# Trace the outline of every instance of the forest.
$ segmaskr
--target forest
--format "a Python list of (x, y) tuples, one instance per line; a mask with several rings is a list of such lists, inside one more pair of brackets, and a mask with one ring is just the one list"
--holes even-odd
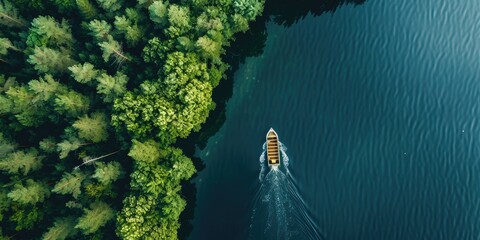
[(194, 164), (175, 143), (200, 129), (215, 106), (212, 100), (212, 91), (226, 75), (229, 66), (224, 60), (225, 50), (234, 39), (236, 33), (248, 31), (250, 22), (263, 12), (264, 0), (200, 0), (184, 1), (140, 0), (136, 1), (114, 0), (0, 0), (0, 239), (178, 239), (179, 217), (186, 205), (181, 190), (181, 183), (191, 178), (196, 171)]

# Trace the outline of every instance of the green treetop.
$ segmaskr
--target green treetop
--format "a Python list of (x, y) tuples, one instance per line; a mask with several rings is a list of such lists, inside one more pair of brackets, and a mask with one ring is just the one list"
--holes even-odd
[(14, 174), (23, 173), (21, 174), (26, 175), (31, 171), (39, 170), (42, 166), (42, 162), (43, 156), (39, 156), (37, 151), (33, 148), (25, 151), (16, 151), (5, 155), (4, 157), (0, 158), (0, 170), (6, 171), (10, 174)]
[(70, 194), (75, 198), (77, 198), (81, 193), (81, 186), (82, 182), (86, 177), (86, 175), (81, 172), (82, 171), (77, 170), (72, 173), (64, 173), (63, 177), (54, 187), (52, 191), (56, 193), (65, 195), (66, 194)]
[(113, 209), (106, 203), (99, 201), (97, 201), (90, 204), (90, 208), (84, 210), (84, 215), (78, 219), (78, 222), (75, 228), (81, 229), (84, 234), (89, 234), (93, 233), (106, 224), (110, 220), (114, 217), (115, 214)]
[(0, 0), (0, 24), (4, 25), (8, 27), (25, 27), (26, 25), (25, 21), (21, 18), (18, 12), (18, 11), (10, 1), (6, 0)]
[(149, 16), (152, 21), (159, 25), (156, 27), (165, 27), (168, 22), (168, 6), (169, 2), (168, 1), (164, 1), (158, 0), (159, 1), (154, 1), (148, 8), (149, 12)]
[(94, 5), (89, 1), (91, 0), (76, 0), (76, 3), (79, 10), (82, 15), (85, 19), (92, 19), (98, 16), (98, 11)]
[(95, 173), (92, 177), (97, 179), (100, 183), (104, 185), (108, 185), (120, 178), (123, 177), (124, 173), (121, 166), (118, 162), (114, 161), (109, 163), (97, 162), (95, 164), (96, 168), (95, 169)]
[(60, 47), (71, 48), (73, 43), (73, 39), (70, 27), (65, 19), (58, 23), (53, 17), (49, 16), (40, 16), (32, 20), (32, 24), (29, 30), (29, 34), (27, 40), (27, 45), (30, 47)]
[(63, 240), (67, 239), (67, 238), (75, 235), (78, 231), (75, 227), (76, 223), (75, 218), (71, 217), (67, 217), (63, 218), (56, 218), (53, 226), (49, 228), (47, 232), (43, 235), (42, 240)]
[(80, 64), (75, 65), (68, 68), (70, 70), (71, 74), (71, 75), (77, 82), (85, 84), (89, 82), (97, 77), (99, 73), (99, 71), (95, 69), (93, 65), (87, 62), (86, 63)]
[(107, 118), (103, 112), (92, 113), (91, 117), (85, 115), (85, 116), (81, 117), (73, 123), (73, 127), (78, 130), (78, 136), (83, 139), (90, 142), (96, 143), (104, 141), (108, 138), (108, 133), (107, 129), (108, 125)]
[(70, 56), (67, 52), (63, 51), (56, 50), (46, 47), (35, 47), (33, 53), (29, 57), (27, 61), (34, 66), (34, 68), (40, 73), (48, 73), (55, 74), (62, 73), (68, 70), (68, 66), (69, 67), (75, 64), (75, 62)]
[(124, 74), (118, 71), (115, 76), (111, 76), (105, 73), (102, 73), (97, 79), (98, 83), (97, 88), (97, 93), (105, 95), (104, 96), (104, 101), (107, 102), (113, 102), (114, 99), (123, 95), (126, 91), (126, 84), (128, 81), (128, 77)]
[(35, 204), (39, 202), (43, 202), (50, 194), (50, 193), (46, 184), (32, 180), (33, 179), (28, 179), (25, 185), (21, 184), (15, 184), (13, 189), (7, 196), (14, 201), (23, 204)]

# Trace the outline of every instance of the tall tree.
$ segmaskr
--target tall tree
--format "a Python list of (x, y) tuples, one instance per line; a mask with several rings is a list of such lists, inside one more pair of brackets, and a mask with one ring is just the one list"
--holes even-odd
[(76, 223), (75, 224), (75, 219), (72, 217), (66, 217), (64, 218), (56, 218), (53, 226), (49, 228), (47, 232), (43, 235), (42, 240), (63, 240), (67, 239), (67, 238), (75, 235), (78, 231), (75, 227)]
[(128, 79), (128, 77), (124, 74), (118, 71), (115, 76), (111, 76), (105, 73), (102, 73), (97, 79), (98, 83), (97, 88), (97, 93), (103, 94), (104, 96), (104, 101), (107, 102), (113, 102), (114, 99), (123, 95), (126, 91), (126, 86)]
[(99, 73), (99, 71), (95, 69), (93, 65), (87, 62), (86, 63), (80, 64), (75, 65), (68, 68), (70, 70), (71, 74), (71, 75), (77, 82), (85, 84), (89, 82), (97, 77)]
[(91, 0), (76, 0), (76, 3), (79, 10), (82, 15), (85, 19), (91, 19), (95, 18), (98, 14), (98, 10), (96, 8), (90, 1)]
[(70, 56), (67, 52), (63, 52), (46, 47), (35, 47), (33, 53), (29, 57), (27, 61), (34, 66), (35, 69), (40, 73), (48, 73), (55, 74), (62, 73), (68, 70), (68, 66), (69, 67), (75, 64), (75, 62)]
[(18, 11), (10, 1), (6, 0), (1, 0), (0, 3), (0, 24), (4, 25), (8, 27), (25, 27), (26, 25), (25, 21), (21, 18), (18, 12)]
[(60, 47), (71, 48), (73, 44), (73, 39), (70, 27), (66, 20), (62, 20), (61, 22), (57, 22), (53, 17), (49, 16), (40, 16), (32, 20), (31, 26), (29, 30), (29, 34), (27, 40), (27, 45), (30, 47), (44, 47), (42, 46), (51, 47)]
[(14, 201), (23, 204), (35, 204), (43, 201), (49, 197), (50, 193), (46, 184), (39, 182), (37, 182), (31, 179), (27, 179), (25, 185), (21, 184), (15, 184), (13, 189), (7, 196)]
[(97, 179), (100, 183), (104, 185), (108, 185), (122, 177), (123, 177), (124, 173), (121, 166), (119, 162), (114, 161), (109, 163), (97, 162), (95, 164), (96, 168), (95, 169), (95, 173), (92, 177)]
[(80, 171), (76, 170), (72, 173), (64, 173), (63, 177), (54, 187), (52, 191), (56, 193), (65, 195), (66, 194), (71, 194), (74, 198), (78, 198), (78, 197), (81, 193), (81, 186), (82, 182), (86, 177), (86, 175)]
[(91, 142), (96, 143), (107, 140), (108, 136), (107, 128), (108, 126), (107, 118), (103, 112), (92, 113), (91, 117), (87, 116), (80, 117), (78, 120), (73, 123), (73, 127), (78, 130), (79, 137), (87, 141)]
[(17, 151), (10, 153), (4, 157), (0, 159), (0, 170), (6, 171), (10, 174), (14, 174), (23, 173), (21, 174), (26, 175), (31, 171), (39, 170), (42, 166), (42, 162), (43, 156), (39, 156), (37, 151), (33, 148), (26, 151)]
[(114, 217), (115, 214), (114, 211), (106, 202), (97, 201), (90, 204), (90, 209), (84, 209), (84, 215), (78, 219), (78, 222), (75, 228), (81, 229), (84, 234), (89, 234), (93, 233), (103, 226)]

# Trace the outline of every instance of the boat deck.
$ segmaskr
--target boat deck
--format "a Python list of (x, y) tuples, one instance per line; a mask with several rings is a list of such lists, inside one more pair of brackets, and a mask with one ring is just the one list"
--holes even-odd
[(280, 163), (279, 144), (278, 137), (274, 131), (270, 130), (267, 135), (267, 154), (268, 164), (271, 165), (279, 165)]

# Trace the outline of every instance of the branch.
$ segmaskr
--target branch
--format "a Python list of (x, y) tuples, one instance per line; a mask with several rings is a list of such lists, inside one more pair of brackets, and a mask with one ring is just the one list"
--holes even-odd
[(86, 160), (86, 161), (79, 165), (73, 168), (76, 169), (77, 169), (82, 166), (86, 164), (88, 164), (100, 159), (110, 156), (117, 153), (121, 151), (121, 149), (114, 152), (110, 153), (109, 153), (99, 157)]

